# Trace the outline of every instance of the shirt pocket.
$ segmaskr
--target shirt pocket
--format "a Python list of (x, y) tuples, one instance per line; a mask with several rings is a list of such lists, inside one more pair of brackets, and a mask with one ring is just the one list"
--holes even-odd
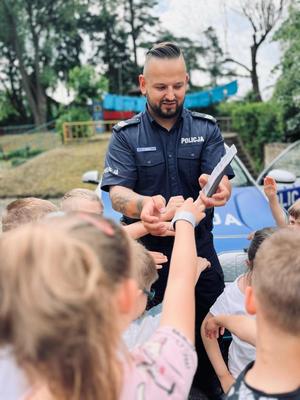
[(201, 152), (202, 146), (198, 145), (188, 145), (179, 147), (177, 159), (178, 159), (178, 167), (179, 175), (184, 179), (193, 184), (198, 184), (198, 178), (201, 173), (200, 167), (201, 167), (200, 157), (201, 159)]
[(160, 189), (161, 178), (165, 175), (165, 162), (163, 153), (159, 151), (153, 152), (140, 152), (136, 154), (136, 162), (138, 173), (138, 179), (140, 191), (141, 194), (149, 195), (153, 195), (159, 193)]

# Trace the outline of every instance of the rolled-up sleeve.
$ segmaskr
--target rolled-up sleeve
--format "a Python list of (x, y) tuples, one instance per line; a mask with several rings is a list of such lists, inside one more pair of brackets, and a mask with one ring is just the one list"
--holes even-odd
[(105, 166), (102, 179), (101, 189), (105, 191), (109, 191), (109, 186), (118, 185), (133, 189), (135, 185), (137, 177), (137, 172), (134, 153), (127, 140), (126, 136), (126, 132), (120, 131), (113, 131), (105, 159)]
[[(216, 124), (212, 128), (210, 133), (208, 136), (207, 141), (205, 147), (202, 152), (201, 159), (201, 170), (203, 173), (210, 174), (221, 158), (225, 153), (224, 141), (219, 128)], [(225, 176), (226, 174), (230, 180), (234, 177), (234, 173), (232, 167), (228, 166), (225, 171)]]

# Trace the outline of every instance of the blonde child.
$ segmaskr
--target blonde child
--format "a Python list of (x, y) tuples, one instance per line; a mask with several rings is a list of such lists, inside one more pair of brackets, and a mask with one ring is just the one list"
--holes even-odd
[(152, 301), (155, 296), (155, 291), (151, 287), (154, 282), (158, 279), (158, 275), (155, 263), (153, 258), (144, 246), (134, 240), (132, 243), (132, 249), (134, 256), (134, 267), (138, 288), (138, 293), (135, 306), (133, 310), (132, 318), (132, 322), (124, 333), (123, 338), (127, 346), (130, 350), (139, 345), (144, 343), (153, 333), (158, 328), (160, 319), (160, 313), (154, 316), (145, 314), (145, 312), (148, 300)]
[(88, 189), (80, 188), (75, 188), (65, 193), (62, 199), (60, 206), (62, 211), (67, 212), (78, 211), (94, 213), (99, 215), (103, 215), (103, 204), (96, 192)]
[[(96, 192), (88, 189), (80, 188), (76, 188), (67, 192), (63, 197), (60, 204), (61, 211), (66, 212), (64, 213), (77, 212), (92, 213), (98, 215), (103, 215), (104, 210), (104, 206), (101, 200)], [(123, 227), (132, 238), (137, 239), (147, 234), (148, 233), (141, 221), (138, 221), (130, 225), (123, 225)], [(161, 253), (157, 252), (151, 252), (152, 256), (160, 269), (162, 264), (167, 262), (167, 257)], [(169, 234), (173, 234), (170, 231)]]
[(36, 221), (44, 217), (50, 213), (56, 212), (58, 210), (56, 206), (50, 201), (33, 197), (28, 197), (26, 198), (18, 199), (13, 201), (7, 205), (2, 215), (2, 231), (5, 232), (9, 230), (13, 229), (21, 225), (31, 222)]
[[(189, 199), (178, 209), (175, 241), (160, 326), (148, 342), (128, 355), (121, 348), (121, 334), (127, 326), (128, 315), (132, 315), (138, 289), (134, 275), (130, 242), (124, 231), (113, 223), (90, 215), (62, 217), (33, 225), (28, 225), (7, 233), (0, 238), (0, 291), (1, 295), (0, 314), (0, 337), (2, 345), (12, 346), (17, 363), (23, 368), (31, 385), (31, 391), (23, 396), (26, 400), (65, 399), (105, 400), (126, 399), (142, 397), (163, 399), (172, 398), (183, 399), (187, 398), (196, 367), (196, 353), (193, 346), (195, 317), (194, 288), (198, 276), (196, 250), (194, 236), (194, 225), (204, 217), (203, 206), (196, 205)], [(114, 279), (106, 273), (107, 269), (113, 269)]]
[(272, 214), (276, 222), (277, 226), (282, 227), (286, 227), (287, 225), (296, 227), (300, 227), (300, 199), (296, 200), (296, 202), (292, 204), (288, 210), (288, 216), (284, 211), (279, 202), (277, 195), (277, 185), (275, 179), (267, 175), (264, 179), (264, 191), (268, 199)]
[(245, 288), (251, 284), (251, 278), (253, 266), (253, 262), (257, 251), (262, 242), (274, 232), (274, 228), (264, 228), (264, 229), (256, 231), (249, 247), (248, 252), (248, 261), (247, 259), (248, 270), (245, 274), (241, 275), (233, 282), (227, 285), (223, 293), (218, 298), (203, 321), (201, 328), (201, 334), (204, 345), (210, 360), (220, 381), (223, 391), (226, 393), (236, 378), (249, 362), (255, 359), (255, 348), (247, 343), (243, 342), (236, 336), (232, 334), (232, 341), (229, 348), (228, 355), (228, 368), (223, 358), (218, 342), (216, 338), (211, 339), (206, 336), (205, 327), (208, 321), (214, 316), (221, 314), (246, 315), (247, 313), (244, 306), (245, 296)]

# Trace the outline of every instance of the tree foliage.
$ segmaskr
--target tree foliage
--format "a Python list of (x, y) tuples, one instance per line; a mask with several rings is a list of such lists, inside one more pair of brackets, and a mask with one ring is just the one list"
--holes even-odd
[[(1, 72), (7, 76), (6, 85), (7, 97), (11, 99), (12, 104), (18, 108), (23, 116), (27, 113), (26, 106), (27, 104), (36, 124), (41, 124), (47, 121), (48, 101), (47, 89), (54, 88), (59, 77), (64, 77), (69, 68), (79, 63), (79, 56), (82, 40), (79, 34), (78, 20), (83, 6), (79, 0), (59, 0), (55, 1), (49, 0), (0, 0), (0, 22), (2, 28), (0, 32), (0, 52), (6, 56), (6, 62)], [(25, 97), (28, 104), (23, 102)]]
[(219, 109), (222, 115), (229, 115), (232, 119), (233, 128), (235, 132), (238, 132), (245, 146), (254, 160), (256, 166), (257, 172), (260, 171), (263, 166), (264, 153), (264, 144), (278, 141), (282, 141), (283, 135), (283, 127), (281, 109), (274, 101), (264, 102), (265, 103), (259, 102), (254, 103), (234, 102), (228, 102), (220, 105)]
[(300, 60), (300, 7), (299, 2), (294, 4), (290, 7), (288, 17), (277, 32), (276, 31), (275, 39), (281, 42), (283, 50), (283, 55), (281, 63), (281, 74), (276, 84), (274, 95), (274, 99), (278, 102), (282, 109), (283, 117), (285, 124), (285, 135), (288, 140), (295, 140), (300, 138)]
[(93, 99), (97, 99), (102, 100), (104, 93), (108, 91), (108, 80), (103, 75), (97, 74), (95, 68), (89, 65), (82, 66), (77, 66), (72, 69), (69, 73), (67, 84), (67, 88), (74, 90), (75, 99), (73, 103), (74, 105), (85, 106), (92, 104)]

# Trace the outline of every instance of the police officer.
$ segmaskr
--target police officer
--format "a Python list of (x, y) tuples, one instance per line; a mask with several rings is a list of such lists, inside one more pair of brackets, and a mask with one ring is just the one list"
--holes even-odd
[[(155, 46), (147, 52), (143, 73), (139, 78), (141, 92), (147, 97), (147, 105), (145, 111), (126, 121), (122, 121), (115, 126), (106, 156), (102, 185), (103, 190), (109, 191), (114, 209), (123, 213), (123, 221), (128, 224), (141, 218), (150, 233), (141, 240), (149, 250), (163, 252), (170, 259), (174, 238), (166, 236), (166, 224), (161, 223), (164, 219), (164, 201), (178, 196), (198, 198), (201, 183), (205, 184), (207, 178), (206, 174), (210, 174), (225, 152), (222, 136), (214, 118), (208, 115), (189, 111), (183, 107), (188, 80), (184, 59), (180, 49), (173, 43), (165, 42)], [(224, 288), (224, 277), (213, 244), (212, 230), (213, 206), (223, 206), (230, 197), (231, 187), (229, 180), (235, 175), (229, 166), (214, 196), (208, 199), (202, 194), (202, 199), (207, 207), (205, 219), (196, 227), (195, 232), (198, 256), (207, 258), (211, 263), (211, 268), (203, 272), (196, 286), (196, 346), (199, 359), (199, 370), (196, 374), (195, 384), (213, 398), (213, 371), (205, 352), (200, 335), (201, 323), (211, 306)], [(156, 291), (156, 302), (162, 301), (168, 274), (168, 266), (164, 266), (159, 272), (160, 277), (154, 287)]]

